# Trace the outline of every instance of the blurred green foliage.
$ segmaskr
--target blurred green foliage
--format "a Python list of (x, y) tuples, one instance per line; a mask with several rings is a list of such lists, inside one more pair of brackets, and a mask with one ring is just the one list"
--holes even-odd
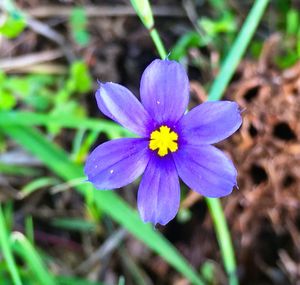
[(87, 18), (85, 10), (83, 7), (76, 7), (72, 9), (72, 12), (70, 18), (70, 26), (72, 33), (73, 38), (76, 43), (81, 46), (84, 47), (88, 45), (90, 41), (90, 36), (87, 30), (88, 19)]
[(181, 36), (178, 40), (175, 45), (172, 49), (170, 57), (175, 60), (180, 60), (187, 56), (189, 49), (195, 47), (202, 48), (209, 47), (214, 49), (221, 53), (221, 56), (224, 56), (230, 48), (231, 45), (238, 31), (238, 16), (228, 9), (223, 8), (228, 6), (226, 6), (226, 2), (221, 0), (210, 1), (211, 6), (218, 9), (215, 10), (217, 16), (213, 17), (209, 17), (205, 16), (199, 18), (196, 23), (198, 31), (189, 31)]
[[(216, 50), (221, 56), (221, 60), (225, 58), (235, 39), (239, 31), (240, 13), (230, 8), (227, 1), (221, 0), (208, 0), (213, 12), (211, 17), (205, 16), (200, 16), (197, 22), (199, 31), (192, 30), (188, 31), (181, 36), (173, 47), (170, 56), (171, 59), (182, 61), (188, 56), (189, 49), (194, 48), (208, 48)], [(300, 11), (295, 7), (291, 1), (287, 0), (276, 0), (270, 13), (274, 13), (276, 16), (271, 24), (277, 28), (269, 34), (279, 32), (283, 38), (279, 48), (279, 53), (274, 57), (274, 61), (280, 69), (286, 68), (291, 66), (297, 62), (300, 58)], [(251, 42), (249, 48), (250, 54), (255, 58), (259, 57), (265, 40), (267, 39), (267, 33), (265, 37), (257, 36)], [(201, 60), (190, 62), (196, 66), (201, 68)], [(266, 25), (269, 23), (265, 17)]]
[(217, 39), (217, 37), (221, 34), (229, 34), (233, 33), (237, 31), (237, 27), (236, 20), (233, 14), (229, 12), (225, 12), (227, 13), (222, 14), (220, 18), (214, 20), (207, 17), (203, 17), (199, 19), (198, 24), (205, 32), (208, 38), (208, 39), (212, 41)]
[(10, 39), (19, 36), (19, 34), (23, 32), (23, 31), (26, 27), (26, 20), (24, 16), (18, 11), (17, 10), (13, 10), (13, 11), (6, 13), (2, 14), (2, 16), (0, 16), (0, 35), (2, 35)]
[(199, 47), (205, 46), (205, 44), (204, 40), (198, 33), (194, 31), (189, 31), (191, 32), (186, 33), (181, 37), (179, 39), (176, 44), (173, 48), (171, 52), (170, 57), (171, 59), (179, 61), (181, 59), (186, 56), (188, 49), (194, 47)]
[(212, 260), (208, 260), (204, 262), (200, 269), (201, 274), (203, 277), (203, 278), (207, 283), (208, 284), (215, 284), (217, 283), (216, 276), (216, 266), (215, 262), (211, 261)]
[[(58, 115), (62, 114), (63, 115), (70, 114), (85, 118), (86, 114), (85, 108), (78, 102), (78, 96), (85, 94), (91, 91), (92, 87), (92, 81), (87, 65), (82, 61), (76, 61), (70, 66), (68, 76), (56, 76), (45, 74), (32, 74), (24, 76), (7, 75), (3, 72), (0, 71), (0, 110), (13, 110), (18, 103), (24, 109), (29, 109), (38, 112), (46, 112)], [(49, 124), (48, 129), (52, 134), (58, 134), (61, 129), (54, 124)]]
[(52, 226), (59, 228), (62, 228), (67, 230), (70, 231), (89, 232), (97, 230), (96, 229), (97, 224), (95, 222), (89, 221), (83, 219), (79, 219), (71, 218), (67, 217), (69, 218), (61, 218), (53, 219), (51, 222)]
[(285, 17), (285, 26), (283, 32), (282, 30), (284, 40), (282, 42), (280, 48), (281, 54), (275, 58), (275, 61), (278, 66), (283, 69), (291, 66), (297, 62), (300, 58), (300, 11), (293, 8), (287, 10)]

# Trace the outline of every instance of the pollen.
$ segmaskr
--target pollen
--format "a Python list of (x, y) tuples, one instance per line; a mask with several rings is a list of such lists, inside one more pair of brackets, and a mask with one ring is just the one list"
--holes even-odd
[(162, 157), (166, 155), (170, 152), (176, 152), (178, 149), (178, 144), (177, 142), (178, 138), (178, 134), (170, 129), (170, 128), (164, 125), (159, 127), (160, 128), (152, 132), (150, 136), (149, 148), (154, 151), (154, 150), (158, 150), (158, 155)]

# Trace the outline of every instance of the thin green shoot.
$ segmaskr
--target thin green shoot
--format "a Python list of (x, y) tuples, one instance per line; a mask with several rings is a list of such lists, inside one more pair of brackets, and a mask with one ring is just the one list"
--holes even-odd
[(51, 221), (51, 225), (55, 227), (64, 229), (70, 231), (90, 232), (92, 232), (96, 230), (97, 224), (93, 222), (87, 220), (76, 218), (56, 218)]
[(25, 217), (25, 232), (26, 236), (31, 244), (34, 245), (34, 228), (33, 219), (31, 215), (29, 215)]
[(36, 191), (41, 189), (41, 188), (53, 186), (58, 184), (59, 182), (59, 180), (55, 178), (51, 177), (41, 177), (39, 178), (34, 180), (25, 185), (21, 190), (21, 197), (24, 198)]
[(19, 232), (14, 232), (10, 238), (10, 244), (12, 249), (22, 258), (26, 265), (28, 265), (32, 273), (32, 277), (40, 284), (47, 285), (57, 285), (52, 275), (48, 271), (41, 259), (38, 253), (33, 246), (25, 236)]
[(1, 203), (0, 206), (0, 247), (3, 254), (3, 256), (7, 264), (9, 272), (11, 276), (13, 284), (16, 285), (20, 285), (24, 284), (22, 282), (19, 274), (17, 265), (15, 261), (10, 247), (9, 238), (9, 233), (8, 233), (3, 213)]
[(222, 207), (220, 200), (215, 198), (206, 198), (206, 202), (208, 206), (211, 217), (213, 221), (217, 238), (220, 248), (224, 266), (228, 275), (229, 279), (229, 285), (236, 285), (239, 283), (238, 281), (236, 269), (236, 262), (234, 253), (234, 249), (232, 243), (230, 233)]

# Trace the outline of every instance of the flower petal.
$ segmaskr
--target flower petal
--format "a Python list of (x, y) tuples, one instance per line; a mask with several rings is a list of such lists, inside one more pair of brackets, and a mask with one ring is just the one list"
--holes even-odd
[(220, 197), (225, 196), (231, 193), (233, 188), (236, 184), (236, 179), (237, 173), (235, 168), (230, 159), (226, 157), (224, 153), (215, 147), (208, 145), (184, 145), (180, 150), (173, 154), (173, 156), (177, 169), (179, 175), (183, 182), (195, 191), (207, 197)]
[(141, 217), (144, 222), (150, 222), (156, 225), (157, 223), (164, 225), (174, 218), (179, 208), (180, 200), (180, 191), (179, 180), (175, 165), (171, 156), (167, 156), (163, 158), (153, 155), (149, 162), (141, 181), (138, 193), (138, 207)]
[(152, 62), (145, 70), (142, 76), (140, 90), (141, 99), (142, 103), (148, 112), (159, 124), (168, 122), (169, 123), (175, 123), (181, 118), (187, 108), (189, 97), (189, 83), (187, 75), (183, 67), (175, 61), (157, 59)]
[(135, 96), (126, 88), (118, 84), (112, 83), (101, 83), (99, 88), (96, 93), (96, 98), (99, 109), (107, 116), (121, 125), (137, 134), (142, 136), (146, 136), (150, 133), (148, 133), (149, 124), (151, 124), (152, 120), (147, 112)]
[(218, 142), (228, 137), (236, 131), (240, 127), (242, 120), (238, 106), (235, 102), (225, 101), (219, 101), (215, 102), (206, 102), (196, 107), (189, 112), (180, 120), (179, 125), (182, 132), (182, 138), (190, 144), (210, 144)]
[(143, 173), (149, 160), (148, 149), (148, 144), (149, 142), (143, 139), (135, 139), (128, 138), (124, 139), (120, 139), (109, 141), (98, 146), (89, 156), (86, 162), (84, 171), (87, 176), (89, 181), (94, 184), (95, 187), (99, 189), (113, 189), (122, 187), (132, 182)]

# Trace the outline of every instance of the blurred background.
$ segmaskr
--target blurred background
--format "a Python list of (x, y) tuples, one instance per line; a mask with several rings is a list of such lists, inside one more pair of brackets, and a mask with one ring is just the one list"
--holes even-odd
[[(143, 225), (135, 212), (138, 181), (111, 194), (97, 192), (85, 183), (82, 167), (90, 150), (106, 140), (127, 135), (125, 131), (104, 117), (97, 108), (94, 96), (98, 80), (116, 82), (126, 86), (135, 94), (139, 94), (139, 83), (142, 72), (152, 60), (159, 57), (148, 31), (142, 24), (130, 2), (125, 0), (0, 0), (0, 255), (0, 284), (50, 284), (107, 285), (115, 284), (142, 285), (162, 284), (185, 285), (194, 280), (194, 284), (229, 284), (230, 278), (226, 273), (211, 217), (204, 199), (183, 186), (181, 208), (177, 217), (166, 226), (154, 229), (148, 225)], [(236, 271), (240, 284), (300, 284), (300, 23), (300, 0), (271, 0), (268, 5), (222, 98), (237, 101), (243, 111), (243, 125), (235, 135), (218, 145), (232, 158), (238, 170), (238, 186), (229, 197), (221, 199), (231, 236), (237, 265)], [(219, 71), (221, 64), (231, 50), (245, 20), (255, 1), (221, 0), (153, 0), (151, 3), (156, 27), (171, 59), (179, 61), (186, 67), (190, 79), (191, 93), (190, 108), (206, 100), (209, 88)]]

